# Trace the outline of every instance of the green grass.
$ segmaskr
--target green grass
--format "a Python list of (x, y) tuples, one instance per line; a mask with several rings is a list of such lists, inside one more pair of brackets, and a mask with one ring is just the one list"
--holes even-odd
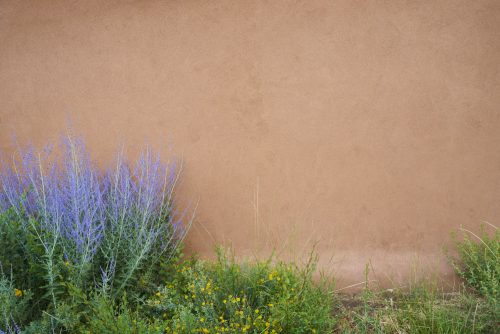
[(498, 319), (490, 305), (485, 299), (470, 292), (462, 291), (447, 293), (440, 291), (434, 287), (422, 285), (409, 291), (378, 291), (366, 290), (355, 296), (338, 296), (335, 310), (339, 316), (335, 333), (409, 333), (413, 334), (440, 333), (456, 334), (467, 333), (494, 333), (498, 325)]
[(38, 287), (45, 279), (38, 263), (32, 259), (40, 250), (28, 239), (19, 239), (19, 225), (4, 213), (0, 218), (11, 223), (2, 225), (2, 241), (0, 283), (0, 328), (10, 334), (49, 333), (47, 332), (86, 334), (96, 333), (123, 334), (207, 333), (298, 334), (362, 333), (427, 334), (487, 334), (500, 332), (499, 291), (499, 269), (500, 236), (498, 230), (488, 234), (484, 230), (479, 234), (463, 229), (464, 237), (456, 240), (456, 257), (450, 257), (452, 265), (463, 280), (463, 286), (457, 291), (447, 293), (429, 281), (411, 285), (411, 289), (384, 290), (366, 285), (360, 293), (350, 296), (334, 293), (333, 281), (327, 278), (315, 279), (316, 257), (312, 255), (304, 265), (271, 260), (263, 261), (237, 261), (229, 253), (219, 250), (217, 260), (207, 261), (192, 258), (183, 260), (180, 249), (173, 260), (159, 261), (153, 269), (137, 276), (137, 284), (119, 299), (113, 298), (105, 287), (85, 290), (72, 283), (71, 276), (65, 273), (72, 268), (61, 259), (57, 264), (58, 272), (58, 304), (50, 309), (45, 306)]
[(445, 292), (429, 281), (420, 283), (409, 290), (393, 290), (387, 291), (365, 287), (361, 293), (355, 296), (337, 295), (334, 314), (338, 318), (335, 333), (394, 333), (423, 334), (500, 333), (500, 310), (499, 306), (500, 278), (500, 234), (495, 226), (490, 226), (495, 230), (489, 234), (483, 229), (479, 235), (462, 228), (463, 236), (462, 240), (455, 237), (456, 257), (450, 257), (451, 263), (464, 284), (457, 292)]
[[(142, 289), (149, 292), (142, 295), (123, 296), (121, 300), (114, 300), (98, 289), (90, 294), (68, 286), (65, 302), (52, 312), (24, 327), (22, 333), (44, 333), (56, 321), (62, 333), (156, 334), (171, 333), (246, 333), (261, 334), (284, 333), (289, 334), (312, 333), (394, 333), (423, 334), (496, 333), (500, 325), (497, 304), (488, 296), (480, 295), (481, 289), (465, 285), (459, 291), (445, 292), (428, 282), (415, 285), (409, 290), (383, 290), (367, 286), (358, 294), (351, 296), (334, 293), (332, 281), (324, 279), (318, 281), (313, 279), (316, 264), (314, 256), (303, 266), (271, 261), (238, 262), (225, 252), (219, 251), (217, 261), (205, 261), (197, 259), (180, 260), (175, 264), (169, 263), (162, 273), (163, 284)], [(21, 296), (5, 273), (0, 281), (0, 295), (4, 319), (8, 313), (16, 319), (22, 319), (31, 297), (30, 291), (23, 291)], [(15, 324), (6, 322), (7, 333), (16, 333)]]

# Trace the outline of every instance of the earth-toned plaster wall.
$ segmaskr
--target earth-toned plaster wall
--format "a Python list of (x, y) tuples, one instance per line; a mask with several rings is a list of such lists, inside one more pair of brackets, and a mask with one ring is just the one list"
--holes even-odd
[(415, 269), (451, 277), (441, 248), (460, 224), (476, 232), (482, 220), (500, 225), (500, 1), (349, 1), (246, 1), (224, 0), (202, 1), (37, 1), (0, 0), (0, 149), (12, 151), (12, 136), (41, 145), (58, 137), (70, 122), (85, 139), (94, 157), (104, 165), (122, 142), (126, 142), (132, 155), (146, 142), (166, 153), (183, 158), (184, 166), (179, 193), (180, 201), (198, 203), (197, 218), (188, 239), (188, 249), (210, 257), (215, 242), (232, 246), (238, 255), (268, 255), (273, 248), (284, 258), (306, 254), (315, 243), (322, 269), (335, 274), (344, 285), (362, 280), (365, 264), (371, 262), (375, 280), (405, 282)]

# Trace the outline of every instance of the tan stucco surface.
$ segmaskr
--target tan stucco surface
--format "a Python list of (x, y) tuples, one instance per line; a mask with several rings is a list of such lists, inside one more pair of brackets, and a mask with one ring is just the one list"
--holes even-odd
[(11, 151), (11, 135), (40, 144), (56, 139), (70, 121), (86, 140), (95, 158), (104, 164), (122, 141), (131, 147), (131, 154), (146, 142), (184, 159), (183, 180), (179, 190), (182, 201), (199, 201), (196, 222), (188, 239), (189, 249), (211, 255), (214, 242), (232, 244), (237, 254), (267, 254), (275, 247), (283, 257), (301, 256), (316, 242), (322, 269), (336, 273), (343, 285), (362, 280), (365, 264), (370, 260), (377, 279), (405, 282), (414, 266), (449, 277), (450, 270), (442, 254), (442, 247), (460, 224), (476, 231), (483, 220), (500, 225), (500, 1), (323, 1), (240, 1), (230, 0), (196, 1), (0, 1), (0, 149)]

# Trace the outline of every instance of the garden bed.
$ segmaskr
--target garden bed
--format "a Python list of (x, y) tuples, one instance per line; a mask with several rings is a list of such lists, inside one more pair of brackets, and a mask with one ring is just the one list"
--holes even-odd
[(495, 333), (499, 327), (500, 234), (496, 228), (492, 237), (487, 233), (457, 240), (458, 258), (450, 261), (464, 281), (464, 287), (454, 293), (443, 293), (435, 286), (425, 283), (410, 290), (382, 291), (365, 286), (361, 293), (351, 296), (335, 293), (333, 277), (314, 280), (316, 259), (314, 253), (304, 265), (281, 262), (272, 258), (265, 261), (236, 261), (231, 254), (219, 249), (216, 262), (183, 257), (182, 242), (192, 221), (192, 211), (177, 209), (175, 199), (175, 186), (179, 175), (174, 165), (164, 165), (159, 157), (148, 150), (133, 164), (125, 161), (123, 154), (117, 155), (115, 164), (106, 171), (99, 171), (89, 158), (81, 141), (68, 136), (61, 144), (62, 157), (56, 159), (47, 151), (38, 152), (31, 148), (19, 151), (12, 161), (4, 162), (0, 176), (0, 313), (0, 333), (183, 333), (251, 333), (255, 334), (350, 333)]

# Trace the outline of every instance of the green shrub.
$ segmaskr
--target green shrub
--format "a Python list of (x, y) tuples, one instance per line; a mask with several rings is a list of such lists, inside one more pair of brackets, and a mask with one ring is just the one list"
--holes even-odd
[(464, 279), (466, 283), (477, 291), (498, 307), (500, 295), (500, 232), (497, 228), (490, 237), (483, 227), (480, 237), (477, 235), (463, 228), (464, 238), (456, 242), (459, 258), (452, 261), (454, 267), (459, 276)]
[(19, 150), (9, 160), (0, 160), (0, 267), (10, 272), (9, 283), (20, 291), (28, 291), (33, 296), (26, 304), (22, 318), (11, 314), (8, 304), (0, 305), (0, 309), (10, 320), (0, 324), (0, 331), (39, 333), (49, 332), (72, 333), (83, 323), (89, 323), (90, 303), (96, 294), (108, 298), (113, 306), (127, 291), (131, 303), (142, 303), (141, 298), (150, 294), (162, 280), (165, 269), (175, 262), (180, 251), (179, 247), (189, 227), (191, 221), (184, 216), (189, 212), (174, 207), (175, 196), (174, 189), (179, 176), (175, 163), (165, 164), (149, 148), (144, 151), (134, 164), (125, 160), (123, 152), (118, 153), (114, 167), (101, 171), (90, 158), (82, 140), (68, 135), (61, 142), (60, 152), (54, 153), (48, 148), (40, 151), (30, 147)]
[(314, 283), (312, 277), (316, 263), (312, 260), (302, 270), (295, 266), (282, 263), (273, 265), (270, 261), (238, 264), (222, 252), (219, 252), (218, 260), (214, 263), (192, 260), (179, 265), (175, 277), (171, 280), (147, 301), (152, 316), (165, 319), (170, 332), (183, 333), (279, 333), (330, 333), (333, 323), (331, 312), (332, 308), (331, 283), (324, 280), (319, 284)]
[(91, 304), (91, 316), (86, 324), (80, 327), (76, 333), (87, 334), (95, 333), (110, 334), (160, 334), (164, 333), (165, 328), (161, 319), (156, 319), (150, 320), (142, 316), (140, 312), (136, 309), (131, 308), (128, 303), (125, 294), (120, 303), (114, 302), (108, 298), (99, 296), (94, 299)]
[(16, 333), (19, 324), (26, 320), (27, 311), (31, 295), (30, 291), (22, 290), (15, 286), (11, 278), (0, 272), (0, 315), (2, 318), (2, 327), (8, 332)]

